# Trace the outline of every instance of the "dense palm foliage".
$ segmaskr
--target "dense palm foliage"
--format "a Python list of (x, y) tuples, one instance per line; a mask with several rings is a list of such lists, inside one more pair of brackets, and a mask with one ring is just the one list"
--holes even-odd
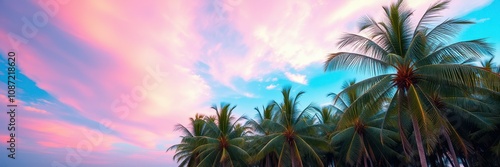
[(184, 136), (182, 136), (182, 140), (180, 144), (177, 144), (167, 149), (166, 151), (176, 149), (176, 154), (174, 155), (174, 159), (177, 158), (180, 162), (180, 166), (186, 166), (190, 167), (195, 166), (200, 162), (199, 157), (199, 152), (194, 151), (200, 144), (197, 138), (203, 136), (207, 135), (207, 128), (205, 128), (206, 124), (205, 120), (203, 120), (205, 116), (196, 114), (195, 118), (190, 118), (191, 126), (192, 130), (191, 131), (187, 128), (181, 124), (177, 124), (175, 129), (183, 132)]
[[(382, 108), (377, 108), (371, 112), (367, 109), (363, 109), (359, 112), (353, 112), (349, 109), (362, 92), (352, 89), (341, 96), (332, 93), (328, 96), (338, 97), (336, 105), (335, 107), (341, 111), (346, 111), (338, 122), (337, 127), (334, 132), (334, 136), (330, 139), (332, 144), (338, 152), (338, 156), (341, 160), (342, 163), (354, 166), (367, 166), (374, 163), (386, 166), (390, 164), (391, 159), (387, 159), (392, 155), (397, 155), (397, 153), (388, 146), (393, 146), (396, 144), (397, 134), (394, 130), (386, 129), (381, 129), (380, 125), (383, 120)], [(341, 87), (345, 89), (355, 84), (354, 80), (346, 83)], [(380, 135), (381, 132), (384, 135)]]
[(302, 157), (306, 156), (316, 162), (315, 166), (322, 166), (323, 164), (319, 156), (314, 149), (313, 145), (322, 148), (327, 148), (322, 146), (326, 146), (326, 141), (317, 138), (319, 126), (314, 126), (314, 120), (307, 117), (312, 117), (307, 112), (315, 109), (310, 105), (301, 111), (298, 107), (298, 100), (304, 92), (300, 92), (293, 96), (291, 94), (291, 87), (287, 87), (282, 90), (283, 100), (282, 102), (274, 102), (274, 106), (276, 106), (278, 114), (278, 117), (275, 122), (270, 122), (267, 128), (269, 128), (271, 133), (264, 137), (264, 147), (256, 154), (257, 158), (262, 157), (270, 153), (277, 151), (276, 149), (281, 150), (278, 154), (278, 167), (290, 161), (290, 166), (303, 166)]
[(231, 107), (230, 104), (221, 104), (219, 109), (216, 105), (212, 107), (216, 112), (216, 120), (207, 120), (206, 126), (207, 134), (204, 136), (198, 136), (201, 144), (192, 152), (199, 152), (199, 157), (203, 157), (198, 166), (241, 166), (246, 164), (250, 158), (247, 152), (242, 148), (245, 141), (243, 137), (247, 130), (239, 124), (237, 124), (241, 118), (236, 120), (232, 115), (232, 112), (236, 106)]
[(383, 7), (386, 16), (380, 21), (367, 17), (361, 24), (359, 34), (345, 34), (338, 44), (344, 51), (330, 54), (325, 62), (325, 70), (329, 71), (350, 69), (367, 73), (373, 76), (359, 82), (346, 82), (340, 92), (327, 94), (333, 98), (332, 105), (320, 107), (309, 105), (301, 109), (298, 101), (304, 92), (293, 94), (291, 87), (285, 87), (281, 92), (283, 98), (279, 101), (273, 101), (260, 109), (255, 107), (258, 116), (254, 119), (245, 118), (235, 119), (232, 115), (233, 108), (229, 104), (221, 105), (220, 109), (213, 107), (216, 111), (216, 116), (209, 117), (197, 115), (191, 119), (191, 130), (179, 124), (175, 129), (183, 131), (182, 142), (169, 148), (177, 150), (174, 159), (178, 160), (181, 166), (398, 166), (500, 166), (500, 102), (500, 68), (494, 64), (492, 56), (493, 48), (483, 40), (454, 41), (461, 27), (473, 22), (459, 19), (450, 19), (436, 23), (439, 12), (446, 8), (448, 1), (439, 2), (430, 6), (421, 17), (412, 22), (413, 12), (405, 7), (401, 0), (387, 7)]

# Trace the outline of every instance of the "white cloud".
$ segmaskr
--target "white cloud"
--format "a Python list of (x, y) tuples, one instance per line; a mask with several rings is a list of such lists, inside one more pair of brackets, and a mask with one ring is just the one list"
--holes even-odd
[(298, 74), (294, 74), (287, 72), (285, 72), (285, 76), (291, 81), (305, 85), (307, 85), (307, 83), (306, 76), (304, 75)]
[(269, 90), (273, 89), (277, 87), (277, 85), (271, 84), (265, 87), (267, 88), (265, 89)]
[(248, 98), (256, 98), (256, 95), (255, 95), (251, 93), (245, 92), (247, 93), (243, 93), (244, 96)]
[(272, 77), (274, 78), (268, 78), (264, 81), (267, 82), (274, 82), (278, 80), (276, 77)]

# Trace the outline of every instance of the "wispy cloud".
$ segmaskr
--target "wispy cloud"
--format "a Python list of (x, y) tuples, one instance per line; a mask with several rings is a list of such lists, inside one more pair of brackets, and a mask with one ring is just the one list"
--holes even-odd
[(257, 96), (255, 94), (247, 92), (243, 93), (244, 96), (248, 98), (256, 98)]
[(27, 106), (23, 108), (27, 111), (29, 111), (43, 114), (47, 114), (48, 112), (46, 110), (40, 109), (34, 107), (28, 106)]
[(276, 82), (278, 79), (275, 77), (271, 78), (266, 79), (266, 82)]
[(285, 75), (289, 80), (300, 84), (307, 85), (306, 75), (296, 74), (291, 73), (289, 72), (285, 72)]
[(271, 84), (267, 86), (266, 87), (267, 90), (271, 90), (277, 87), (277, 85)]

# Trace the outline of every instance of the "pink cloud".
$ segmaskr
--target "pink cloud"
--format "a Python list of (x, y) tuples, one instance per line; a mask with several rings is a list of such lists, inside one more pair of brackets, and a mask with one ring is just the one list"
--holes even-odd
[[(78, 148), (80, 143), (86, 144), (86, 142), (92, 144), (92, 150), (100, 152), (107, 151), (112, 149), (112, 143), (120, 140), (115, 137), (106, 135), (101, 132), (78, 125), (62, 121), (55, 120), (51, 120), (25, 117), (23, 123), (19, 123), (20, 128), (24, 130), (28, 136), (21, 136), (22, 139), (27, 140), (34, 141), (40, 146), (56, 148)], [(103, 136), (94, 135), (99, 133)]]
[(24, 107), (24, 110), (33, 112), (37, 113), (46, 114), (48, 113), (46, 110), (40, 109), (33, 107), (29, 106), (25, 106), (27, 107)]
[(45, 141), (41, 141), (37, 142), (40, 146), (50, 148), (63, 148), (60, 143), (57, 143)]
[[(10, 138), (9, 134), (5, 134), (7, 135), (0, 135), (0, 140), (4, 141), (8, 141)], [(2, 145), (8, 145), (4, 142), (2, 142)]]

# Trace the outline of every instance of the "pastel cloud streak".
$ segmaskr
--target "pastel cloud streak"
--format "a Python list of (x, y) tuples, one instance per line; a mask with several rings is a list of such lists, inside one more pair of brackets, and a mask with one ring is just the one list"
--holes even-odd
[[(233, 82), (237, 79), (249, 81), (267, 78), (265, 88), (271, 90), (279, 86), (274, 74), (279, 74), (291, 82), (308, 85), (307, 76), (301, 71), (312, 65), (319, 66), (327, 53), (336, 51), (335, 42), (343, 32), (355, 32), (356, 22), (365, 15), (378, 15), (382, 5), (387, 5), (389, 1), (324, 1), (320, 0), (300, 1), (287, 1), (243, 0), (132, 2), (133, 1), (72, 1), (61, 6), (55, 16), (51, 17), (47, 26), (40, 28), (38, 34), (17, 50), (20, 57), (19, 68), (26, 77), (36, 83), (35, 87), (47, 92), (53, 99), (37, 105), (23, 99), (24, 123), (20, 125), (26, 135), (20, 138), (20, 149), (25, 149), (38, 153), (46, 153), (60, 157), (66, 156), (66, 147), (75, 148), (85, 137), (84, 131), (99, 131), (99, 122), (105, 120), (112, 123), (110, 133), (103, 133), (103, 140), (82, 163), (87, 165), (98, 164), (103, 166), (116, 165), (115, 161), (125, 158), (130, 161), (144, 160), (153, 164), (174, 165), (172, 152), (164, 153), (167, 147), (179, 141), (178, 132), (172, 132), (174, 125), (178, 123), (187, 124), (188, 118), (197, 113), (212, 114), (209, 108), (210, 103), (216, 103), (218, 99), (214, 99), (213, 84), (221, 84), (248, 98), (256, 98), (260, 96), (243, 90)], [(11, 17), (1, 14), (0, 21), (10, 25), (0, 29), (0, 37), (5, 40), (9, 32), (20, 34), (21, 18), (42, 10), (34, 1), (26, 6), (8, 4), (17, 15)], [(471, 7), (467, 1), (453, 1), (451, 7), (444, 15), (453, 16), (487, 5), (490, 1), (476, 1)], [(424, 9), (430, 4), (411, 2), (408, 6)], [(0, 49), (11, 48), (8, 41), (2, 40)], [(133, 153), (123, 153), (123, 146), (132, 149)], [(0, 137), (3, 141), (8, 136), (2, 131)], [(198, 67), (199, 63), (206, 64), (206, 69)], [(71, 108), (57, 107), (53, 105), (64, 105)], [(119, 154), (112, 157), (109, 152)], [(68, 118), (79, 117), (76, 121)], [(63, 162), (63, 158), (54, 160)]]

